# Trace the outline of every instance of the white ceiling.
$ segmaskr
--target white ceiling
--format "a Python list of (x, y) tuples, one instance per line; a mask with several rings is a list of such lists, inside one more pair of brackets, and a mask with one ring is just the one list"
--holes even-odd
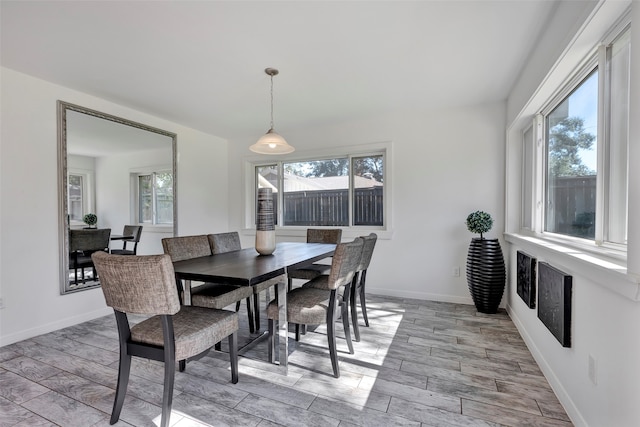
[(285, 136), (288, 129), (346, 120), (405, 109), (429, 109), (481, 104), (505, 99), (557, 2), (548, 0), (454, 1), (145, 1), (1, 1), (1, 63), (6, 67), (229, 139), (258, 137), (269, 128), (269, 77), (262, 71), (267, 67), (279, 68), (280, 74), (274, 78), (275, 129)]

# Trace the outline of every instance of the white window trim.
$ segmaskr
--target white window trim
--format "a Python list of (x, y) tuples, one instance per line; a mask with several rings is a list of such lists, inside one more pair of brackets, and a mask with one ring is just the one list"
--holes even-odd
[[(551, 233), (541, 233), (536, 230), (543, 230), (542, 211), (544, 207), (539, 186), (534, 190), (536, 201), (532, 212), (535, 231), (521, 228), (521, 190), (522, 133), (534, 120), (534, 126), (540, 125), (540, 118), (535, 115), (556, 95), (558, 88), (566, 86), (569, 76), (573, 76), (575, 72), (586, 64), (585, 58), (589, 58), (596, 53), (601, 44), (607, 45), (627, 26), (631, 23), (629, 2), (605, 2), (596, 13), (598, 19), (593, 18), (582, 27), (580, 31), (567, 47), (529, 99), (507, 128), (506, 167), (506, 185), (505, 240), (537, 257), (539, 261), (554, 260), (563, 264), (570, 273), (578, 273), (591, 278), (598, 284), (631, 300), (640, 302), (640, 277), (627, 271), (627, 249), (615, 244), (605, 244), (597, 247), (594, 241), (586, 245), (584, 239), (578, 242), (566, 238), (558, 239)], [(544, 149), (544, 141), (536, 140), (538, 152)], [(544, 154), (538, 154), (537, 158), (544, 159)]]
[[(246, 156), (243, 160), (243, 182), (244, 194), (243, 201), (244, 223), (242, 231), (243, 235), (255, 235), (255, 200), (254, 196), (255, 176), (255, 166), (268, 165), (277, 162), (291, 162), (334, 158), (348, 156), (355, 157), (384, 154), (384, 169), (385, 173), (384, 190), (384, 226), (348, 226), (340, 227), (343, 231), (343, 239), (350, 239), (373, 232), (377, 234), (379, 239), (391, 239), (393, 234), (392, 221), (392, 188), (393, 142), (382, 142), (378, 143), (336, 147), (328, 149), (297, 151), (289, 155), (268, 157), (262, 156)], [(276, 225), (276, 236), (283, 236), (304, 238), (308, 227), (298, 226), (284, 226)]]
[[(95, 201), (95, 174), (93, 170), (87, 169), (73, 168), (75, 169), (68, 169), (67, 174), (67, 184), (69, 175), (79, 175), (83, 177), (84, 181), (83, 204), (83, 215), (96, 212)], [(74, 220), (69, 220), (69, 228), (81, 228), (87, 225), (81, 220), (80, 221)]]
[[(169, 171), (173, 171), (172, 165), (158, 165), (154, 166), (147, 166), (130, 169), (130, 224), (142, 225), (144, 228), (144, 232), (159, 232), (164, 233), (173, 231), (173, 224), (161, 224), (139, 223), (139, 212), (138, 199), (139, 195), (138, 178), (141, 175), (146, 175), (158, 172)], [(175, 185), (175, 176), (174, 178), (174, 187)]]

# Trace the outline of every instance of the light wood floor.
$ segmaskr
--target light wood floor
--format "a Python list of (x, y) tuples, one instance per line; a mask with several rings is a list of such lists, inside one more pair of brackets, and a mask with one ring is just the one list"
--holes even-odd
[[(188, 363), (186, 372), (176, 374), (172, 425), (179, 427), (208, 426), (376, 426), (571, 426), (570, 421), (506, 313), (479, 315), (472, 306), (369, 295), (368, 299), (371, 328), (361, 327), (362, 339), (355, 347), (355, 355), (347, 354), (341, 326), (337, 327), (341, 374), (339, 380), (332, 377), (324, 326), (310, 330), (291, 350), (289, 374), (284, 376), (271, 366), (255, 358), (266, 360), (266, 340), (253, 347), (240, 360), (240, 381), (231, 385), (227, 354), (211, 351), (206, 358)], [(105, 317), (0, 348), (0, 426), (108, 426), (117, 378), (118, 343), (114, 315)], [(162, 365), (156, 362), (134, 361), (127, 396), (118, 426), (153, 426), (159, 423), (163, 375)], [(241, 329), (246, 332), (246, 316), (240, 311)], [(244, 332), (238, 342), (246, 342), (249, 333)]]

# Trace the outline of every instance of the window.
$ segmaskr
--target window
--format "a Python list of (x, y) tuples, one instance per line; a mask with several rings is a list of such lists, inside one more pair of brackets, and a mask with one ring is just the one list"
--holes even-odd
[(138, 222), (149, 224), (165, 224), (169, 225), (173, 223), (173, 177), (171, 171), (162, 171), (145, 174), (141, 174), (137, 175), (138, 213)]
[(82, 221), (84, 214), (85, 184), (85, 176), (80, 174), (68, 174), (68, 189), (67, 193), (68, 197), (68, 212), (70, 221)]
[[(630, 71), (630, 31), (628, 27), (609, 43), (601, 47), (598, 53), (581, 72), (575, 75), (571, 83), (565, 87), (548, 107), (541, 112), (543, 126), (535, 126), (523, 133), (523, 173), (522, 228), (532, 228), (556, 235), (589, 240), (599, 244), (626, 244), (627, 223), (628, 142)], [(535, 220), (536, 204), (528, 202), (536, 200), (536, 194), (540, 194), (544, 206), (542, 223), (536, 228)], [(536, 161), (535, 140), (542, 137), (544, 141), (543, 161)], [(536, 178), (535, 167), (544, 166), (541, 180)], [(535, 186), (541, 186), (542, 191), (538, 193)]]
[(545, 231), (579, 237), (595, 239), (597, 161), (598, 72), (596, 69), (583, 81), (546, 116), (546, 192)]
[(276, 223), (286, 227), (330, 226), (349, 227), (369, 226), (380, 227), (385, 226), (384, 207), (385, 153), (372, 153), (359, 155), (349, 155), (254, 165), (255, 176), (254, 201), (257, 196), (257, 188), (271, 187), (273, 192)]

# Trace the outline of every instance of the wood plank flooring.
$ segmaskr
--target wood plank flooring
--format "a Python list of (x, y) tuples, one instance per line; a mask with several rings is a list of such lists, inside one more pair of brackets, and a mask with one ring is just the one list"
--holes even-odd
[[(176, 374), (172, 421), (174, 427), (217, 426), (426, 426), (572, 426), (570, 421), (506, 313), (488, 315), (478, 314), (473, 306), (368, 295), (369, 327), (364, 327), (360, 317), (362, 341), (355, 343), (355, 355), (348, 355), (340, 324), (337, 328), (341, 378), (333, 379), (326, 341), (326, 327), (310, 328), (300, 342), (291, 344), (289, 373), (286, 377), (261, 360), (266, 360), (266, 339), (249, 349), (240, 360), (240, 381), (231, 385), (227, 353), (211, 351), (205, 358), (188, 363), (186, 372)], [(108, 426), (117, 381), (118, 345), (114, 315), (105, 317), (0, 348), (0, 426)], [(160, 363), (134, 359), (128, 391), (118, 426), (153, 426), (159, 424), (162, 396), (163, 369)], [(241, 311), (240, 346), (249, 339), (246, 315)], [(261, 326), (264, 332), (267, 321), (263, 319)]]

